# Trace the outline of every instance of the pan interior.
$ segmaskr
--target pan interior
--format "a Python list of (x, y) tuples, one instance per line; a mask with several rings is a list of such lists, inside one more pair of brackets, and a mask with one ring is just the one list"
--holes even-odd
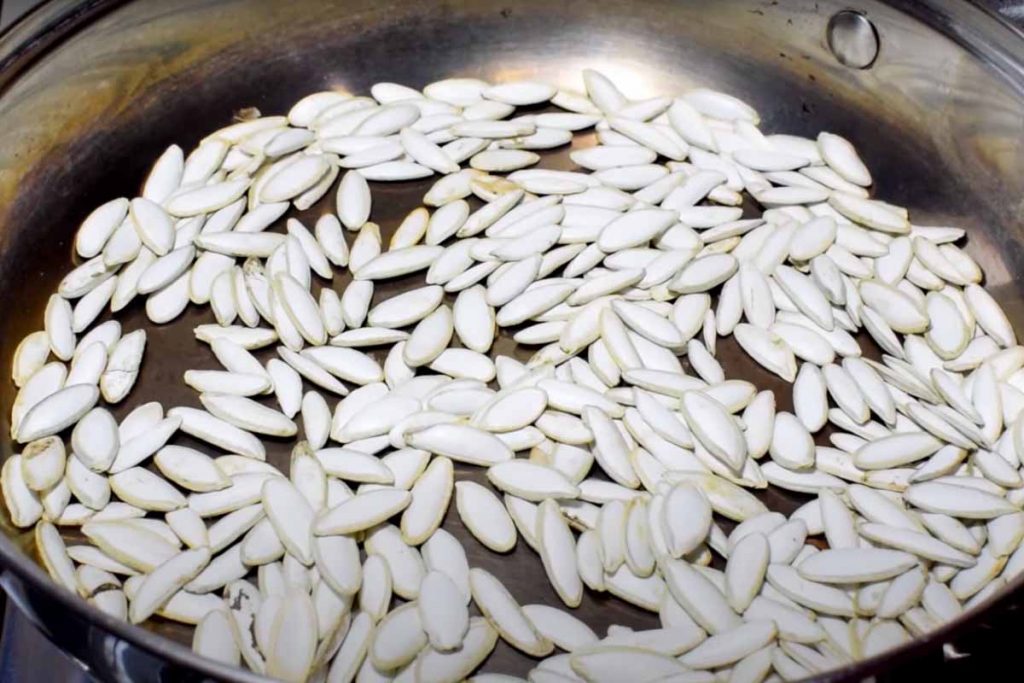
[[(374, 82), (392, 81), (416, 87), (447, 76), (473, 76), (495, 81), (534, 77), (578, 90), (582, 68), (595, 68), (611, 76), (631, 98), (670, 94), (701, 84), (735, 94), (760, 110), (763, 131), (814, 136), (823, 128), (853, 140), (876, 178), (875, 196), (908, 207), (915, 224), (956, 225), (969, 231), (968, 251), (985, 270), (987, 287), (1015, 322), (1024, 322), (1024, 303), (1016, 274), (1022, 263), (1020, 209), (1024, 172), (1022, 100), (969, 51), (890, 6), (862, 3), (880, 31), (881, 51), (871, 69), (855, 72), (830, 56), (824, 33), (829, 19), (844, 3), (799, 1), (781, 4), (751, 1), (619, 3), (607, 0), (553, 2), (375, 2), (196, 0), (126, 3), (96, 18), (30, 65), (0, 97), (0, 283), (0, 360), (7, 368), (18, 340), (41, 326), (44, 302), (71, 265), (75, 228), (93, 207), (116, 196), (135, 196), (151, 162), (172, 142), (188, 150), (246, 106), (279, 115), (304, 94), (334, 87), (365, 94)], [(156, 399), (166, 406), (198, 404), (195, 393), (180, 381), (185, 369), (218, 367), (207, 348), (192, 337), (193, 326), (213, 320), (209, 309), (193, 307), (171, 324), (157, 327), (148, 322), (138, 300), (118, 317), (127, 330), (147, 327), (149, 344), (141, 378), (125, 408)], [(521, 602), (558, 603), (547, 582), (536, 580), (540, 559), (522, 544), (509, 556), (494, 555), (472, 540), (452, 513), (444, 526), (464, 540), (471, 563), (498, 574)], [(431, 180), (373, 186), (374, 220), (382, 226), (385, 243), (402, 217), (419, 203)], [(611, 597), (588, 595), (578, 615), (602, 634), (610, 623), (650, 629), (658, 619)], [(775, 390), (780, 409), (790, 409), (790, 390), (724, 341), (722, 362), (729, 375)], [(487, 669), (524, 674), (531, 663), (501, 642)], [(8, 430), (14, 387), (8, 380), (0, 390), (0, 429)], [(770, 506), (788, 512), (803, 500), (773, 489), (763, 495)], [(270, 460), (286, 466), (291, 443), (267, 443)], [(420, 280), (415, 277), (377, 288), (375, 303)], [(331, 195), (301, 216), (308, 227), (334, 204)], [(570, 168), (567, 149), (545, 154), (544, 167)], [(155, 628), (187, 644), (190, 630), (162, 621)], [(503, 336), (494, 351), (524, 358), (530, 354)], [(4, 511), (4, 533), (28, 550), (28, 535), (13, 529)], [(456, 476), (480, 479), (480, 472), (463, 466)], [(348, 278), (338, 274), (328, 285), (340, 290)], [(573, 148), (593, 144), (589, 136), (578, 135)], [(6, 458), (14, 445), (5, 440), (0, 448)]]

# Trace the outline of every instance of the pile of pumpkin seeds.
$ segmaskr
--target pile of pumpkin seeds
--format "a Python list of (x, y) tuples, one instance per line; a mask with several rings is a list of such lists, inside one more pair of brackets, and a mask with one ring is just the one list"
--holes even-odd
[[(218, 129), (187, 155), (174, 145), (156, 161), (139, 197), (108, 201), (83, 220), (75, 244), (80, 261), (48, 302), (43, 329), (24, 338), (13, 361), (12, 436), (22, 449), (3, 463), (3, 499), (16, 526), (34, 529), (39, 552), (54, 581), (108, 613), (136, 624), (154, 616), (195, 625), (194, 648), (199, 654), (287, 681), (509, 681), (503, 674), (472, 674), (501, 639), (537, 660), (530, 681), (750, 681), (799, 679), (878, 654), (938, 627), (993, 595), (1023, 570), (1024, 352), (999, 304), (980, 286), (982, 271), (959, 246), (963, 230), (911, 224), (906, 209), (870, 197), (871, 175), (850, 142), (838, 136), (764, 135), (755, 108), (725, 93), (699, 88), (674, 97), (631, 100), (601, 73), (585, 71), (583, 94), (538, 83), (447, 79), (418, 90), (379, 82), (368, 97), (323, 91), (301, 99), (285, 116), (262, 116)], [(213, 320), (194, 329), (224, 369), (185, 372), (204, 409), (143, 403), (118, 422), (108, 408), (127, 399), (143, 365), (147, 331), (95, 320), (107, 308), (116, 313), (141, 296), (153, 324), (171, 322), (191, 304), (210, 304)], [(563, 605), (523, 605), (491, 572), (469, 566), (461, 541), (439, 527), (454, 496), (455, 511), (475, 539), (497, 554), (527, 543)], [(373, 217), (371, 183), (423, 178), (441, 176), (385, 245)], [(605, 592), (660, 616), (661, 629), (596, 631), (572, 614), (587, 592)], [(792, 385), (794, 412), (778, 412), (774, 394), (732, 377), (716, 358), (716, 340), (731, 335), (749, 358)], [(599, 145), (570, 153), (578, 171), (539, 169), (537, 151), (568, 145), (575, 131), (594, 130)], [(768, 509), (751, 491), (771, 486), (803, 494), (807, 502), (789, 516)], [(336, 208), (310, 228), (285, 214), (312, 207), (339, 179)], [(288, 473), (266, 464), (263, 436), (296, 439)], [(490, 352), (499, 327), (536, 351), (527, 363)], [(381, 280), (419, 275), (423, 284), (370, 306)], [(454, 463), (483, 468), (489, 486), (454, 479)], [(861, 329), (883, 350), (880, 363), (862, 356)], [(171, 444), (179, 431), (208, 444), (207, 452)], [(88, 542), (66, 546), (60, 527), (78, 527)], [(329, 281), (346, 267), (355, 278), (339, 293)], [(264, 364), (251, 351), (272, 347), (277, 356)], [(814, 443), (828, 424), (830, 447)]]

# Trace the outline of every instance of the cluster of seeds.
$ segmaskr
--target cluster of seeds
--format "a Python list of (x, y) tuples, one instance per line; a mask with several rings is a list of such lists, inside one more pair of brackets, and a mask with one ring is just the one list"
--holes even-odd
[[(187, 156), (175, 145), (157, 160), (138, 198), (110, 200), (87, 217), (76, 235), (81, 264), (66, 276), (46, 308), (44, 330), (26, 336), (14, 357), (12, 436), (24, 449), (3, 463), (3, 496), (14, 524), (34, 530), (40, 556), (56, 582), (110, 614), (138, 624), (154, 616), (194, 625), (197, 653), (287, 681), (461, 681), (486, 660), (499, 638), (538, 660), (531, 682), (794, 680), (876, 654), (935, 628), (997, 592), (1023, 569), (1024, 351), (973, 260), (956, 246), (963, 230), (911, 225), (906, 210), (868, 196), (872, 177), (849, 142), (828, 132), (812, 139), (760, 133), (756, 110), (731, 96), (705, 89), (633, 102), (602, 74), (586, 71), (586, 95), (535, 83), (448, 79), (419, 90), (380, 82), (368, 98), (323, 91), (300, 100), (287, 115), (244, 120), (211, 134)], [(95, 321), (104, 309), (119, 312), (141, 295), (150, 321), (167, 324), (192, 304), (209, 304), (217, 321), (194, 328), (224, 369), (185, 372), (204, 409), (143, 404), (118, 423), (107, 407), (127, 399), (142, 366), (147, 332)], [(499, 554), (528, 543), (565, 607), (522, 605), (493, 574), (470, 566), (460, 541), (440, 527), (454, 492), (456, 512), (476, 541)], [(370, 182), (423, 178), (442, 175), (384, 245), (372, 215)], [(587, 590), (608, 593), (660, 616), (661, 628), (638, 631), (615, 625), (602, 637), (572, 614)], [(778, 411), (774, 394), (728, 376), (716, 357), (716, 339), (730, 335), (752, 360), (792, 385), (793, 413)], [(570, 153), (580, 171), (541, 170), (535, 150), (560, 147), (591, 128), (600, 144)], [(309, 230), (295, 218), (273, 231), (291, 208), (309, 209), (340, 177), (336, 208)], [(769, 509), (749, 491), (772, 486), (808, 495), (790, 517)], [(268, 465), (262, 437), (297, 438), (303, 425), (286, 474)], [(498, 327), (509, 329), (518, 345), (539, 347), (527, 363), (491, 353)], [(420, 273), (426, 283), (372, 305), (379, 281)], [(485, 468), (488, 485), (454, 479), (454, 463)], [(864, 357), (856, 334), (863, 329), (883, 352), (880, 362)], [(207, 443), (218, 455), (170, 443), (178, 432)], [(354, 279), (339, 293), (325, 283), (346, 267)], [(78, 527), (86, 541), (66, 546), (61, 527)], [(520, 105), (561, 109), (509, 118)], [(264, 364), (251, 352), (265, 346), (277, 353)], [(477, 674), (471, 681), (516, 680), (499, 674)], [(831, 447), (813, 439), (829, 423)], [(364, 350), (385, 349), (383, 364)]]

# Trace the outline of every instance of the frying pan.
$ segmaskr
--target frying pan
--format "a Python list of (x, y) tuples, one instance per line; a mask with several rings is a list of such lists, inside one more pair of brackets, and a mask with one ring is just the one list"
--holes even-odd
[[(46, 299), (71, 264), (74, 229), (92, 208), (111, 198), (136, 193), (151, 161), (170, 143), (188, 149), (247, 106), (278, 114), (306, 93), (330, 87), (364, 92), (376, 81), (394, 81), (415, 86), (456, 74), (500, 81), (529, 76), (580, 89), (579, 71), (589, 66), (609, 74), (632, 98), (671, 93), (702, 84), (741, 96), (761, 112), (764, 130), (814, 136), (822, 128), (853, 139), (876, 177), (875, 195), (909, 208), (916, 223), (959, 225), (969, 230), (968, 252), (985, 268), (988, 287), (1016, 324), (1024, 324), (1021, 200), (1024, 182), (1024, 37), (971, 3), (934, 1), (740, 0), (695, 1), (537, 0), (86, 0), (45, 3), (0, 38), (0, 359), (6, 381), (0, 383), (0, 433), (6, 433), (14, 391), (7, 369), (19, 339), (40, 327)], [(139, 629), (112, 619), (55, 586), (35, 562), (29, 534), (16, 529), (0, 514), (0, 580), (10, 597), (47, 636), (104, 680), (265, 680), (197, 657), (188, 648), (188, 629), (166, 622)], [(139, 302), (119, 317), (127, 329), (149, 328), (150, 347), (131, 403), (159, 399), (167, 406), (197, 403), (179, 378), (186, 368), (213, 367), (211, 356), (192, 337), (191, 328), (211, 314), (193, 307), (171, 325), (148, 326)], [(881, 673), (904, 678), (922, 654), (1003, 624), (1024, 593), (1024, 576), (978, 609), (910, 644), (824, 676), (829, 680), (858, 680)], [(471, 563), (497, 573), (521, 602), (555, 602), (535, 555), (522, 547), (507, 557), (484, 551), (450, 514), (444, 525), (464, 540)], [(374, 219), (388, 232), (416, 205), (430, 181), (375, 186)], [(612, 598), (588, 595), (578, 614), (600, 633), (614, 622), (639, 628), (656, 626), (656, 618)], [(721, 351), (730, 374), (774, 390), (787, 410), (790, 390), (753, 365), (726, 340)], [(501, 643), (484, 668), (524, 675), (532, 662)], [(835, 13), (858, 10), (861, 34), (828, 29)], [(797, 496), (769, 490), (762, 495), (769, 506), (787, 512), (803, 501)], [(285, 464), (290, 444), (270, 444), (270, 461)], [(543, 165), (566, 168), (571, 165), (564, 151), (546, 156)], [(524, 355), (503, 337), (496, 351)], [(384, 287), (377, 297), (386, 297), (409, 282)], [(330, 208), (326, 202), (306, 212), (306, 219)], [(0, 458), (10, 457), (13, 444), (2, 441)], [(479, 473), (463, 467), (456, 476), (479, 478)], [(574, 145), (592, 144), (584, 135)]]

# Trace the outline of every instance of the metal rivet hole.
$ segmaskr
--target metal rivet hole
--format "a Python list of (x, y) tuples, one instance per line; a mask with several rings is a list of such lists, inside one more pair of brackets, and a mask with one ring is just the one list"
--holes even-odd
[(827, 33), (827, 42), (832, 53), (841, 64), (855, 69), (865, 69), (871, 66), (877, 57), (880, 45), (879, 35), (873, 23), (863, 13), (851, 10), (843, 10), (832, 16), (828, 24)]

